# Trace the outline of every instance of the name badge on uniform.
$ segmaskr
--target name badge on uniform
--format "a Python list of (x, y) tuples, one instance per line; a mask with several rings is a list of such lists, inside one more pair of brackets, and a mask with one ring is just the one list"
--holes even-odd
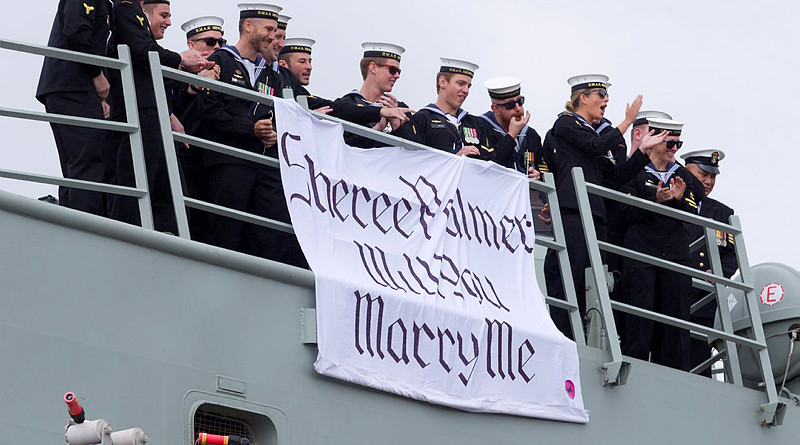
[(476, 129), (464, 127), (462, 130), (464, 135), (464, 139), (466, 143), (473, 144), (478, 144), (480, 143), (479, 139), (477, 135), (477, 131)]

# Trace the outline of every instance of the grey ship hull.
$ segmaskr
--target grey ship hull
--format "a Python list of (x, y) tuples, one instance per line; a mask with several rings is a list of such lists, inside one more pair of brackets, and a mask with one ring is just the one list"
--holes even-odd
[(634, 360), (627, 385), (615, 388), (602, 386), (599, 366), (610, 359), (603, 350), (579, 347), (584, 400), (592, 421), (583, 425), (510, 416), (470, 413), (423, 403), (325, 378), (313, 372), (316, 345), (301, 343), (301, 309), (315, 307), (311, 273), (0, 192), (0, 279), (3, 285), (0, 319), (0, 352), (4, 358), (0, 373), (0, 444), (62, 444), (66, 410), (59, 397), (69, 389), (83, 396), (88, 418), (104, 418), (118, 430), (136, 426), (144, 428), (153, 444), (192, 444), (192, 415), (203, 403), (252, 415), (258, 444), (391, 444), (400, 443), (493, 444), (789, 443), (800, 436), (797, 407), (784, 398), (788, 411), (782, 426), (768, 428), (758, 425), (758, 408), (766, 400), (762, 393)]

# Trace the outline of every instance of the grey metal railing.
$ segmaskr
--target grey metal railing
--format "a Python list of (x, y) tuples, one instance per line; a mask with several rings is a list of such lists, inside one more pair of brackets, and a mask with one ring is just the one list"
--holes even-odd
[(119, 58), (115, 59), (55, 48), (25, 43), (0, 38), (0, 48), (20, 52), (65, 60), (119, 70), (121, 74), (122, 85), (127, 122), (118, 122), (0, 107), (0, 116), (109, 130), (127, 133), (130, 139), (131, 151), (134, 170), (135, 187), (130, 187), (66, 178), (62, 178), (39, 174), (4, 169), (0, 169), (0, 177), (99, 192), (115, 194), (137, 198), (142, 226), (149, 229), (153, 229), (153, 220), (138, 115), (130, 52), (126, 45), (119, 45)]
[[(739, 218), (735, 215), (731, 216), (729, 224), (694, 215), (586, 182), (580, 167), (572, 170), (579, 208), (589, 253), (592, 273), (599, 295), (600, 309), (609, 337), (612, 362), (608, 365), (625, 367), (629, 365), (622, 354), (612, 310), (622, 312), (691, 331), (692, 335), (706, 340), (710, 335), (725, 342), (725, 351), (695, 368), (692, 372), (700, 372), (722, 357), (725, 364), (727, 381), (739, 386), (744, 385), (740, 366), (737, 345), (756, 349), (768, 402), (760, 407), (761, 424), (776, 425), (780, 423), (780, 417), (775, 415), (783, 404), (779, 402), (766, 344), (766, 340), (753, 286), (753, 277), (747, 256)], [(589, 199), (589, 193), (705, 228), (705, 240), (715, 239), (715, 230), (733, 234), (735, 250), (740, 273), (738, 279), (727, 279), (723, 275), (718, 245), (714, 242), (706, 242), (712, 273), (703, 272), (693, 268), (597, 240)], [(710, 291), (711, 295), (694, 305), (694, 309), (716, 298), (723, 330), (715, 329), (634, 306), (611, 300), (606, 284), (600, 250), (609, 252), (693, 277), (693, 287)], [(744, 291), (754, 339), (735, 334), (728, 305), (722, 296), (725, 286)]]

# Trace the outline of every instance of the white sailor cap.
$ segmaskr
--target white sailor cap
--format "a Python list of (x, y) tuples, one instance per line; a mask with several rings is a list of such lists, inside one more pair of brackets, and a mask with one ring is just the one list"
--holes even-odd
[(662, 131), (669, 131), (668, 136), (680, 136), (682, 131), (682, 127), (685, 126), (683, 122), (676, 121), (669, 119), (657, 118), (653, 117), (647, 119), (649, 124), (650, 130), (655, 130), (656, 134)]
[(278, 21), (279, 13), (283, 8), (277, 5), (260, 3), (241, 3), (236, 6), (240, 9), (240, 19), (255, 18), (262, 18)]
[(292, 17), (286, 15), (280, 14), (279, 13), (278, 20), (278, 28), (284, 30), (286, 30), (288, 25), (288, 21), (291, 20)]
[(680, 157), (684, 160), (686, 164), (695, 164), (700, 168), (708, 173), (719, 174), (719, 162), (726, 156), (722, 150), (711, 148), (701, 149), (693, 150), (683, 153)]
[(609, 77), (602, 74), (584, 74), (582, 75), (574, 76), (568, 79), (567, 81), (573, 92), (577, 90), (591, 88), (598, 88), (607, 89), (610, 84), (608, 83)]
[(447, 73), (462, 74), (473, 78), (475, 72), (479, 67), (478, 65), (470, 62), (456, 59), (444, 58), (440, 58), (441, 64), (439, 73)]
[(502, 77), (497, 77), (487, 80), (484, 84), (488, 91), (490, 98), (499, 100), (512, 98), (521, 95), (521, 87), (522, 79), (511, 76), (500, 76)]
[(188, 39), (197, 34), (209, 31), (218, 31), (223, 34), (224, 34), (222, 26), (225, 22), (222, 18), (214, 16), (201, 16), (188, 21), (181, 25), (181, 29), (186, 33), (186, 38)]
[(388, 58), (396, 60), (399, 62), (401, 60), (401, 56), (406, 50), (401, 46), (389, 43), (377, 42), (365, 42), (361, 45), (364, 50), (363, 57), (371, 57)]
[(293, 53), (301, 52), (304, 53), (311, 54), (312, 48), (315, 42), (315, 40), (307, 38), (285, 38), (285, 44), (284, 48), (280, 52), (280, 54)]
[(672, 120), (672, 116), (667, 113), (659, 111), (649, 110), (647, 111), (640, 111), (637, 115), (636, 119), (634, 122), (633, 126), (637, 126), (647, 124), (649, 118), (656, 118), (663, 119)]

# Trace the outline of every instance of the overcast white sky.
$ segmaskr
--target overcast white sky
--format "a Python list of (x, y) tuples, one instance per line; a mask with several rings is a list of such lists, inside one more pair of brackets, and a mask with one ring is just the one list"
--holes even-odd
[[(727, 153), (713, 197), (733, 207), (742, 220), (751, 264), (774, 261), (800, 268), (798, 226), (800, 214), (794, 179), (800, 154), (792, 115), (783, 109), (792, 109), (800, 77), (800, 30), (795, 21), (800, 14), (800, 2), (787, 0), (774, 2), (673, 0), (668, 2), (631, 1), (454, 1), (344, 2), (292, 0), (282, 4), (285, 13), (292, 17), (287, 36), (315, 38), (311, 93), (334, 99), (361, 84), (358, 68), (362, 41), (385, 41), (404, 45), (403, 73), (393, 92), (412, 107), (419, 108), (435, 100), (434, 79), (440, 56), (466, 59), (480, 65), (465, 108), (475, 114), (484, 112), (490, 103), (482, 82), (497, 75), (515, 75), (524, 79), (523, 90), (534, 128), (542, 135), (549, 129), (570, 94), (565, 80), (572, 75), (594, 72), (608, 74), (613, 85), (607, 117), (616, 123), (622, 119), (625, 105), (641, 92), (644, 96), (644, 109), (662, 110), (685, 122), (683, 150), (715, 147)], [(0, 117), (1, 167), (60, 176), (52, 135), (47, 125)], [(0, 102), (7, 107), (42, 110), (34, 95), (42, 58), (0, 50)], [(236, 42), (237, 1), (172, 0), (173, 23), (161, 45), (177, 51), (186, 47), (180, 24), (199, 15), (217, 15), (225, 18), (228, 39)], [(45, 45), (58, 0), (40, 0), (26, 15), (0, 14), (0, 37)], [(0, 179), (0, 189), (30, 196), (56, 195), (55, 188)]]

